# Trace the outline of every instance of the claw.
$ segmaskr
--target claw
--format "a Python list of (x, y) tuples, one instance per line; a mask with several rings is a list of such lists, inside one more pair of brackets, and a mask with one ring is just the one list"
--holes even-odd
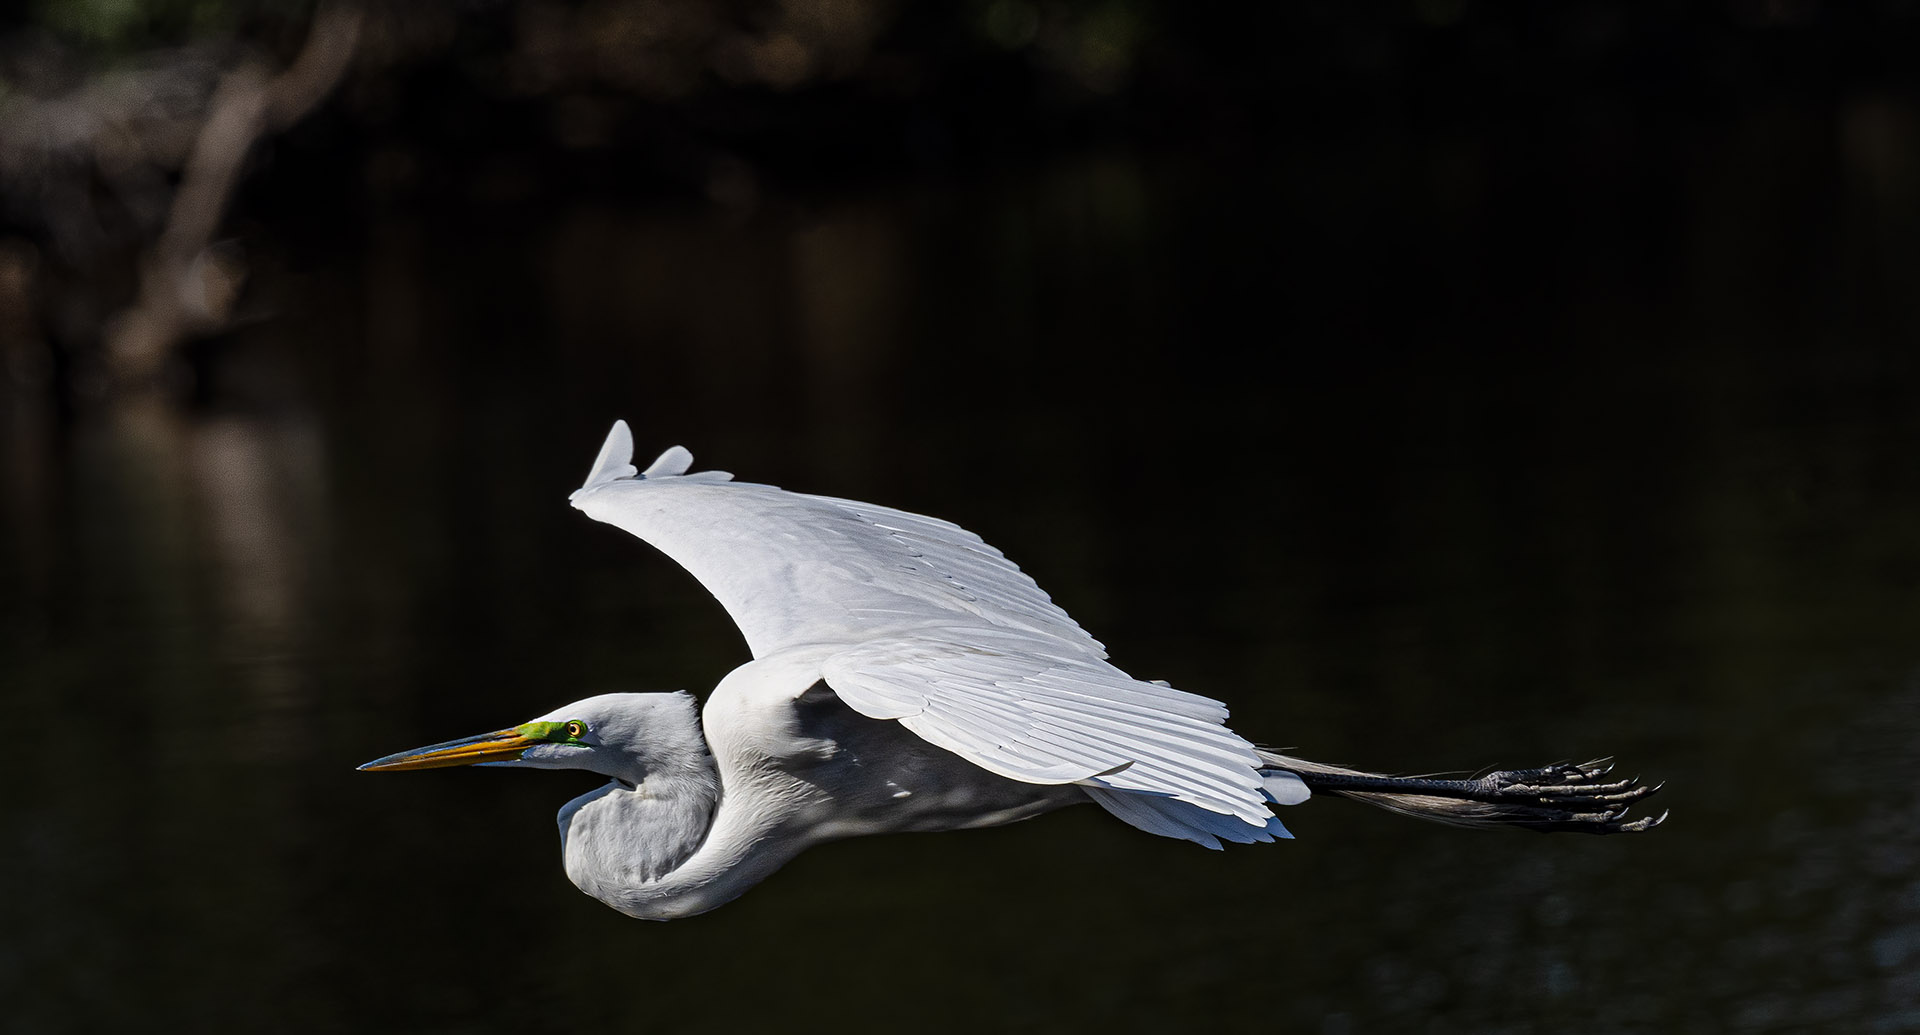
[(1668, 818), (1671, 810), (1664, 810), (1656, 817), (1644, 817), (1640, 819), (1628, 822), (1615, 824), (1610, 832), (1644, 832), (1660, 825)]

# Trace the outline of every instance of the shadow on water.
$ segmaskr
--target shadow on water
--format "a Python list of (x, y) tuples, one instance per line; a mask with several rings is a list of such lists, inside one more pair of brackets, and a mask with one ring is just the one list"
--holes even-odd
[[(1834, 126), (1794, 111), (1705, 128), (1607, 176), (1576, 169), (1516, 191), (1515, 153), (1471, 138), (1403, 162), (1385, 142), (1239, 168), (1111, 154), (950, 184), (769, 206), (748, 216), (582, 205), (460, 239), (435, 215), (382, 214), (265, 279), (278, 313), (221, 344), (204, 373), (235, 406), (101, 414), (64, 433), (17, 407), (3, 464), (6, 697), (15, 732), (0, 879), (0, 985), (22, 1030), (131, 1027), (492, 1030), (574, 1021), (673, 1030), (782, 1023), (955, 1029), (1164, 1028), (1196, 1019), (1298, 1030), (1575, 1030), (1913, 1026), (1920, 1015), (1920, 757), (1912, 745), (1920, 699), (1920, 487), (1914, 367), (1912, 112), (1872, 106), (1839, 114), (1836, 149), (1810, 168), (1767, 160)], [(646, 449), (678, 442), (742, 477), (949, 516), (1006, 549), (1138, 674), (1229, 700), (1242, 733), (1328, 760), (1418, 772), (1608, 754), (1670, 785), (1671, 824), (1641, 839), (1530, 838), (1424, 828), (1328, 801), (1289, 813), (1297, 843), (1213, 855), (1077, 811), (994, 832), (865, 840), (817, 850), (719, 914), (659, 927), (625, 920), (571, 890), (558, 868), (550, 814), (585, 783), (568, 775), (470, 772), (373, 779), (351, 768), (374, 755), (520, 720), (591, 691), (707, 687), (745, 654), (721, 611), (667, 561), (564, 506), (610, 420), (626, 416)]]

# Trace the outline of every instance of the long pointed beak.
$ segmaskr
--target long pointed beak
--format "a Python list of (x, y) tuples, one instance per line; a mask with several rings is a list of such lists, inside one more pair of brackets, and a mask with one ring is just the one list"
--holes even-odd
[(357, 767), (360, 771), (401, 771), (462, 766), (518, 759), (522, 751), (543, 742), (525, 736), (515, 729), (507, 729), (402, 752), (380, 758)]

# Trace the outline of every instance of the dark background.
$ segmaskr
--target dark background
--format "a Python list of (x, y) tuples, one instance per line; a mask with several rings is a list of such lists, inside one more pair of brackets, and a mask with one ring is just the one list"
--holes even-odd
[[(1025, 1030), (1225, 1028), (1320, 1031), (1906, 1030), (1920, 1023), (1920, 413), (1920, 112), (1913, 80), (1920, 22), (1908, 4), (1089, 3), (632, 2), (365, 6), (43, 4), (0, 21), (0, 351), (0, 692), (11, 732), (0, 830), (0, 997), (19, 1030)], [(1447, 830), (1327, 800), (1288, 811), (1297, 842), (1210, 854), (1078, 809), (996, 831), (865, 839), (815, 850), (719, 913), (661, 926), (627, 920), (574, 891), (560, 870), (551, 813), (592, 778), (488, 771), (370, 777), (352, 766), (386, 752), (511, 724), (592, 692), (709, 687), (746, 653), (720, 609), (668, 561), (565, 506), (616, 416), (648, 455), (676, 442), (743, 478), (942, 515), (1006, 549), (1135, 674), (1229, 701), (1239, 732), (1317, 759), (1415, 773), (1609, 755), (1656, 780), (1673, 819), (1651, 835), (1603, 839)], [(195, 182), (191, 152), (245, 68), (284, 71), (339, 11), (360, 12), (347, 64), (310, 109), (245, 141), (209, 234), (184, 248), (200, 313), (138, 356), (114, 345)]]

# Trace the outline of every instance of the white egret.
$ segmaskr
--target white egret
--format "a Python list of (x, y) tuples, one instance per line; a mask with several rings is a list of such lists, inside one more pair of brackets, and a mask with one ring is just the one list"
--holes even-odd
[(576, 702), (509, 729), (384, 757), (361, 769), (404, 770), (474, 764), (593, 771), (611, 782), (568, 803), (558, 815), (566, 873), (581, 890), (629, 916), (663, 920), (696, 914), (731, 901), (809, 846), (856, 835), (994, 826), (1089, 801), (1142, 830), (1207, 846), (1291, 837), (1273, 810), (1323, 792), (1453, 824), (1607, 833), (1648, 830), (1666, 817), (1626, 819), (1627, 806), (1659, 788), (1609, 778), (1603, 762), (1494, 773), (1466, 780), (1391, 777), (1305, 761), (1259, 749), (1229, 729), (1221, 702), (1131, 677), (1107, 661), (1106, 651), (1000, 552), (952, 523), (872, 505), (735, 482), (724, 472), (689, 473), (692, 455), (676, 446), (636, 474), (629, 429), (618, 421), (572, 505), (638, 536), (688, 569), (719, 600), (743, 633), (753, 657), (722, 679), (701, 711), (686, 693), (610, 693)]

